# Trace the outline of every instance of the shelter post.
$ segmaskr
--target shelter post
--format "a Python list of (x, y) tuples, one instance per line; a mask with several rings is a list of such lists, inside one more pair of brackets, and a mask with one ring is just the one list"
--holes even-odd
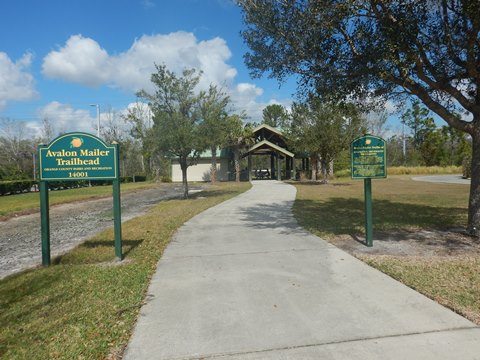
[(281, 179), (281, 159), (280, 154), (277, 150), (276, 154), (277, 158), (277, 180), (280, 181)]
[(248, 155), (248, 179), (250, 183), (252, 180), (252, 160), (250, 152)]

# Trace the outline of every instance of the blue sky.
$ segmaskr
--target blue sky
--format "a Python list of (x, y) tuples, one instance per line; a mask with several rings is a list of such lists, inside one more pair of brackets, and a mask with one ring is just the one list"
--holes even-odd
[(185, 67), (196, 67), (204, 72), (201, 86), (206, 87), (210, 83), (221, 85), (228, 91), (237, 110), (246, 110), (252, 121), (259, 121), (262, 109), (268, 104), (279, 103), (288, 106), (295, 91), (294, 79), (280, 88), (276, 81), (265, 78), (252, 80), (243, 61), (243, 54), (248, 50), (239, 34), (243, 27), (240, 9), (228, 0), (16, 0), (1, 2), (0, 43), (0, 118), (8, 118), (24, 123), (30, 132), (38, 131), (41, 119), (47, 116), (56, 131), (95, 131), (95, 109), (88, 104), (99, 104), (103, 116), (109, 107), (120, 112), (136, 101), (135, 92), (142, 88), (149, 90), (150, 74), (154, 71), (153, 62), (163, 63), (176, 72)]

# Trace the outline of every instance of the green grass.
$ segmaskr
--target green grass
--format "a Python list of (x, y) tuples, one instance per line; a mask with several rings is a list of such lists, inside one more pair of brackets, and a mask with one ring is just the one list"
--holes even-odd
[[(433, 229), (441, 230), (450, 227), (466, 227), (469, 186), (449, 184), (438, 184), (412, 181), (406, 176), (391, 176), (386, 180), (372, 180), (373, 194), (374, 229), (383, 231)], [(415, 257), (409, 256), (357, 255), (362, 260), (418, 291), (461, 314), (480, 326), (480, 254), (476, 252), (467, 257)], [(363, 182), (343, 179), (327, 185), (297, 184), (297, 195), (293, 211), (300, 224), (310, 231), (328, 240), (333, 240), (337, 237), (364, 233), (364, 215)]]
[(120, 356), (128, 340), (151, 278), (161, 255), (177, 228), (190, 218), (204, 210), (238, 194), (249, 188), (249, 183), (220, 183), (201, 193), (201, 199), (175, 200), (161, 202), (144, 216), (130, 220), (122, 225), (125, 260), (121, 263), (115, 263), (112, 230), (105, 231), (66, 254), (55, 259), (52, 267), (38, 268), (0, 280), (0, 358), (11, 359), (106, 359)]
[(445, 258), (422, 259), (416, 258), (390, 257), (380, 257), (362, 256), (361, 259), (376, 268), (445, 306), (453, 310), (480, 325), (480, 257), (455, 258), (451, 259)]
[[(438, 184), (423, 182), (416, 182), (405, 176), (391, 176), (387, 179), (372, 181), (374, 224), (375, 230), (414, 229), (423, 229), (427, 228), (444, 229), (450, 227), (466, 225), (469, 187), (464, 185), (444, 184)], [(293, 210), (301, 225), (310, 231), (326, 238), (344, 234), (362, 233), (364, 229), (364, 216), (363, 181), (342, 179), (326, 185), (320, 185), (315, 183), (297, 184), (297, 196)]]
[[(50, 205), (53, 205), (108, 196), (112, 196), (112, 186), (96, 186), (92, 187), (89, 187), (56, 191), (49, 191), (49, 201)], [(17, 213), (27, 212), (33, 210), (38, 210), (40, 206), (39, 201), (39, 192), (35, 193), (29, 193), (14, 195), (0, 197), (0, 216), (10, 216)], [(138, 182), (136, 183), (131, 183), (121, 184), (121, 188), (122, 192), (135, 190), (158, 186), (156, 183), (150, 182)]]

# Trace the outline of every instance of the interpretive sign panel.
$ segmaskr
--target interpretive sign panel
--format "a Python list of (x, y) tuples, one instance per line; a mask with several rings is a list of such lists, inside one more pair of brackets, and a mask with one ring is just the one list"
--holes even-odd
[(354, 140), (351, 145), (351, 157), (352, 161), (351, 166), (353, 179), (380, 178), (386, 178), (387, 174), (386, 165), (386, 150), (385, 139), (367, 134)]
[(117, 162), (117, 146), (105, 144), (102, 140), (88, 133), (76, 132), (62, 135), (53, 140), (48, 146), (39, 146), (40, 172), (40, 181), (74, 180), (115, 179), (119, 176)]

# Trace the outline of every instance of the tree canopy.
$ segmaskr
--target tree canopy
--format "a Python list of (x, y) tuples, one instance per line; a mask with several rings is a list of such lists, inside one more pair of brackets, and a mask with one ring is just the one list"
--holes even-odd
[(242, 34), (251, 51), (245, 55), (245, 61), (255, 77), (267, 72), (270, 77), (282, 80), (293, 74), (300, 75), (300, 91), (306, 93), (313, 92), (324, 100), (374, 98), (385, 99), (402, 96), (415, 96), (451, 126), (472, 135), (472, 179), (469, 206), (468, 229), (476, 236), (480, 235), (480, 13), (478, 0), (434, 0), (430, 1), (400, 0), (394, 1), (373, 0), (237, 0), (243, 11), (246, 28)]
[(263, 116), (263, 123), (270, 126), (275, 127), (283, 127), (288, 119), (288, 114), (284, 106), (277, 104), (272, 104), (265, 107), (262, 112)]
[(320, 165), (324, 183), (330, 174), (330, 166), (337, 155), (342, 151), (348, 148), (351, 142), (355, 137), (359, 136), (364, 128), (365, 122), (357, 108), (351, 104), (341, 106), (322, 103), (319, 99), (311, 98), (307, 103), (294, 103), (292, 107), (291, 118), (291, 122), (288, 128), (288, 138), (290, 143), (296, 152), (309, 154), (313, 165), (312, 172), (312, 179), (316, 179), (317, 174), (320, 170), (317, 164), (321, 164)]
[(192, 69), (185, 69), (180, 77), (167, 69), (165, 65), (156, 65), (157, 72), (151, 75), (151, 80), (155, 87), (155, 92), (151, 94), (143, 90), (137, 94), (147, 100), (153, 115), (153, 129), (156, 144), (160, 150), (164, 151), (167, 155), (178, 158), (182, 172), (182, 180), (184, 188), (184, 198), (188, 198), (187, 168), (196, 161), (200, 153), (205, 147), (199, 132), (199, 125), (201, 118), (201, 112), (199, 108), (199, 101), (202, 94), (196, 94), (195, 89), (201, 77)]
[(253, 75), (259, 76), (266, 72), (272, 77), (281, 80), (292, 74), (299, 74), (304, 90), (312, 90), (325, 99), (379, 95), (385, 97), (404, 94), (417, 96), (431, 109), (453, 126), (468, 132), (473, 132), (473, 123), (454, 116), (453, 108), (469, 112), (478, 118), (480, 114), (480, 96), (478, 90), (480, 83), (480, 14), (478, 0), (398, 1), (366, 0), (303, 0), (289, 1), (263, 0), (239, 0), (247, 27), (242, 34), (251, 51), (244, 57)]

